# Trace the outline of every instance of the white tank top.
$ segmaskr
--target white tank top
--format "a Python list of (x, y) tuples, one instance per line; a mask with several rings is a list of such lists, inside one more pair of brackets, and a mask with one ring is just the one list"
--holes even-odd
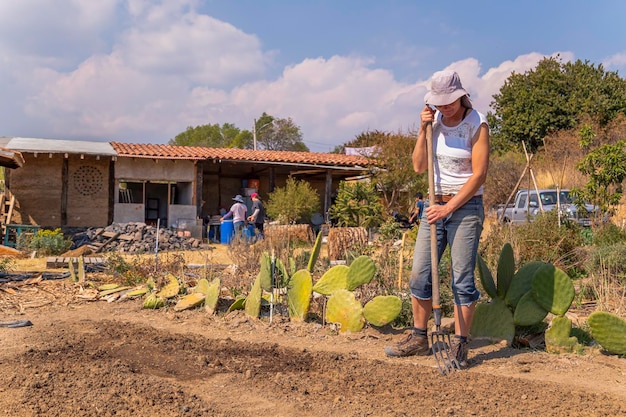
[[(472, 139), (482, 123), (488, 124), (485, 116), (472, 108), (458, 125), (453, 127), (446, 126), (441, 122), (442, 114), (437, 110), (433, 127), (434, 172), (435, 182), (435, 194), (456, 194), (472, 174), (471, 156), (472, 152)], [(483, 186), (481, 186), (475, 195), (483, 195)]]

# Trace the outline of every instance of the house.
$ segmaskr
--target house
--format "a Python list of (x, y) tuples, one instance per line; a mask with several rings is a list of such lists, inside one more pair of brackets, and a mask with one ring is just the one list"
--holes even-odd
[(15, 206), (11, 223), (32, 224), (50, 228), (99, 227), (114, 223), (138, 222), (159, 223), (164, 227), (172, 227), (183, 221), (191, 221), (218, 214), (220, 210), (229, 208), (235, 195), (240, 194), (248, 197), (254, 190), (264, 198), (277, 187), (284, 186), (289, 176), (308, 181), (320, 195), (324, 212), (330, 208), (332, 194), (341, 180), (365, 174), (375, 165), (375, 161), (361, 156), (304, 152), (252, 150), (111, 142), (110, 143), (29, 138), (7, 137), (0, 139), (0, 145), (9, 151), (21, 153), (24, 159), (23, 167), (18, 170), (5, 170), (6, 192), (15, 197)]

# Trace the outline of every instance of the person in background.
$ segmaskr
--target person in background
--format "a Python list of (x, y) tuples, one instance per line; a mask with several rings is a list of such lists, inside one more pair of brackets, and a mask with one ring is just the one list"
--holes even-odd
[(247, 218), (248, 222), (254, 223), (258, 240), (262, 240), (264, 237), (264, 231), (265, 211), (264, 206), (260, 198), (258, 193), (255, 192), (251, 194), (252, 202), (252, 214)]
[(409, 219), (409, 223), (419, 225), (422, 217), (424, 206), (423, 196), (421, 192), (417, 192), (415, 196), (415, 204), (411, 215)]
[(221, 221), (228, 219), (232, 217), (233, 219), (233, 228), (235, 232), (235, 236), (241, 236), (242, 231), (244, 227), (246, 218), (247, 211), (247, 207), (242, 196), (237, 194), (232, 200), (236, 202), (231, 206), (229, 211), (220, 218), (220, 222)]
[(439, 261), (448, 245), (450, 249), (452, 290), (454, 301), (455, 332), (450, 352), (462, 368), (468, 367), (468, 338), (474, 314), (475, 305), (481, 294), (476, 287), (474, 274), (478, 247), (484, 219), (483, 188), (486, 179), (489, 161), (489, 126), (485, 116), (473, 109), (468, 93), (463, 87), (459, 76), (455, 71), (436, 72), (431, 79), (431, 89), (425, 96), (425, 105), (420, 114), (420, 129), (412, 156), (414, 170), (418, 173), (424, 173), (428, 168), (428, 156), (426, 138), (426, 127), (432, 122), (432, 130), (434, 186), (434, 201), (429, 201), (417, 234), (410, 283), (410, 287), (414, 325), (412, 332), (397, 344), (385, 348), (385, 353), (392, 357), (428, 354), (430, 350), (427, 335), (427, 325), (432, 309), (432, 289), (430, 227), (436, 227), (438, 257)]

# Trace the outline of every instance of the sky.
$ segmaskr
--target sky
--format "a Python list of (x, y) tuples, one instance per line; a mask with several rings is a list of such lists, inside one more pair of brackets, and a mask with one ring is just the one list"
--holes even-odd
[(543, 57), (557, 56), (564, 62), (581, 59), (626, 77), (626, 0), (463, 1), (370, 0), (3, 0), (0, 4), (0, 136), (155, 144), (164, 144), (191, 126), (231, 123), (241, 129), (252, 130), (254, 120), (264, 112), (278, 118), (291, 118), (301, 129), (304, 143), (314, 152), (327, 152), (367, 131), (408, 132), (415, 130), (433, 72), (446, 69), (457, 70), (477, 110), (487, 114), (494, 96), (512, 72), (521, 73), (532, 70)]

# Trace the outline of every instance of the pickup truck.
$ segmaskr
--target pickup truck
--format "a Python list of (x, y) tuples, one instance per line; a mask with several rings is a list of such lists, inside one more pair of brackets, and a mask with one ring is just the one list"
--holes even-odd
[[(585, 204), (585, 210), (579, 210), (572, 200), (567, 189), (563, 189), (558, 192), (558, 201), (557, 198), (557, 190), (553, 189), (538, 189), (539, 199), (536, 190), (530, 190), (530, 200), (528, 202), (529, 190), (518, 190), (513, 204), (506, 207), (499, 207), (497, 211), (497, 218), (505, 222), (519, 223), (529, 221), (543, 210), (548, 211), (555, 209), (559, 203), (562, 216), (583, 226), (591, 226), (595, 214), (599, 208), (589, 204)], [(541, 209), (539, 202), (541, 200)]]

